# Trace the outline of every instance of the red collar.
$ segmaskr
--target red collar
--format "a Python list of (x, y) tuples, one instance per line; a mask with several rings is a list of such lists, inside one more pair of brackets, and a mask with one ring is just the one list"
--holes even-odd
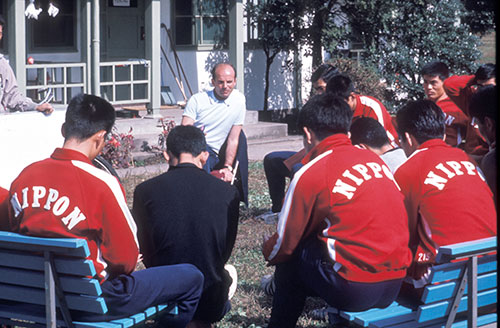
[(91, 162), (87, 156), (86, 156), (82, 153), (71, 149), (63, 148), (56, 148), (52, 154), (51, 157), (52, 159), (61, 160), (76, 160), (84, 162), (91, 164)]
[(319, 155), (331, 149), (336, 148), (340, 146), (347, 146), (352, 144), (349, 138), (346, 134), (339, 133), (328, 137), (324, 139), (317, 145), (307, 153), (302, 161), (303, 164), (306, 164)]

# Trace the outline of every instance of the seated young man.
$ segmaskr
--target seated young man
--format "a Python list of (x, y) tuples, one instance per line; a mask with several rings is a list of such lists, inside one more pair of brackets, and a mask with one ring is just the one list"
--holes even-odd
[(137, 186), (134, 193), (133, 214), (138, 227), (138, 237), (144, 264), (148, 267), (181, 263), (190, 263), (200, 269), (205, 278), (202, 295), (194, 316), (195, 327), (208, 327), (212, 323), (220, 321), (230, 308), (228, 297), (229, 290), (232, 283), (236, 286), (236, 276), (231, 277), (225, 269), (225, 265), (231, 254), (236, 238), (239, 213), (239, 197), (237, 188), (214, 177), (203, 170), (203, 166), (208, 158), (205, 137), (201, 130), (193, 126), (176, 126), (167, 136), (167, 157), (170, 165), (168, 171)]
[(497, 126), (498, 106), (498, 97), (496, 85), (489, 85), (480, 88), (479, 90), (472, 95), (470, 102), (469, 109), (471, 117), (476, 121), (480, 132), (487, 142), (489, 146), (489, 151), (482, 159), (480, 165), (485, 177), (486, 181), (490, 187), (494, 195), (495, 205), (497, 202), (497, 166), (496, 137)]
[(355, 87), (350, 77), (344, 74), (339, 74), (330, 79), (327, 85), (326, 92), (330, 93), (343, 99), (347, 102), (353, 113), (353, 121), (361, 117), (370, 117), (377, 120), (385, 129), (390, 142), (394, 147), (398, 146), (397, 133), (392, 123), (392, 118), (383, 104), (377, 99), (373, 97), (365, 95), (360, 95), (355, 92)]
[[(258, 217), (267, 222), (273, 222), (276, 218), (281, 209), (285, 192), (286, 178), (292, 179), (294, 174), (302, 167), (301, 161), (305, 154), (304, 148), (298, 152), (292, 151), (277, 151), (266, 154), (263, 161), (264, 169), (269, 189), (269, 192), (272, 204), (271, 209)], [(330, 64), (322, 64), (311, 74), (312, 89), (314, 94), (321, 94), (325, 92), (328, 81), (334, 76), (339, 73), (337, 68)]]
[(386, 132), (382, 125), (375, 119), (368, 117), (361, 117), (353, 122), (350, 129), (350, 137), (352, 144), (372, 151), (381, 157), (388, 166), (393, 174), (396, 170), (407, 158), (402, 148), (391, 145)]
[(287, 192), (275, 235), (264, 239), (263, 254), (270, 265), (276, 265), (275, 278), (276, 287), (269, 327), (294, 327), (302, 311), (306, 297), (310, 295), (322, 297), (329, 305), (341, 310), (360, 311), (375, 307), (387, 307), (396, 297), (411, 260), (411, 253), (408, 247), (408, 231), (407, 218), (402, 195), (394, 181), (391, 172), (379, 156), (370, 151), (353, 146), (347, 136), (352, 116), (352, 112), (345, 100), (328, 94), (323, 94), (310, 99), (299, 113), (298, 125), (304, 130), (304, 143), (308, 153), (304, 159), (304, 165), (295, 175)]
[(409, 271), (407, 281), (412, 283), (418, 289), (427, 283), (428, 270), (434, 262), (436, 251), (440, 246), (494, 236), (497, 230), (496, 213), (491, 192), (480, 173), (465, 152), (444, 142), (445, 124), (445, 115), (435, 102), (428, 100), (421, 100), (408, 103), (397, 112), (396, 121), (402, 147), (409, 158), (395, 173), (395, 178), (404, 195), (408, 215), (410, 234), (410, 246), (414, 257), (412, 267)]
[(73, 319), (84, 321), (96, 321), (116, 319), (138, 313), (153, 305), (176, 303), (180, 312), (177, 316), (166, 315), (159, 318), (162, 324), (169, 327), (185, 327), (195, 312), (201, 293), (204, 275), (192, 264), (184, 264), (134, 271), (139, 258), (139, 250), (136, 234), (137, 229), (126, 202), (123, 188), (116, 178), (93, 166), (91, 161), (102, 151), (107, 135), (115, 123), (115, 109), (106, 100), (92, 95), (79, 94), (69, 102), (62, 131), (65, 140), (62, 148), (56, 148), (50, 158), (32, 164), (25, 168), (13, 182), (10, 189), (9, 218), (11, 231), (33, 236), (83, 238), (87, 241), (91, 258), (97, 271), (108, 310), (106, 315), (72, 312)]
[[(488, 63), (479, 67), (473, 75), (453, 75), (445, 79), (443, 83), (443, 88), (445, 92), (449, 97), (469, 119), (473, 119), (470, 112), (470, 102), (473, 94), (479, 89), (484, 86), (491, 85), (496, 85), (496, 64)], [(488, 150), (486, 140), (480, 137), (478, 130), (478, 126), (470, 120), (467, 129), (467, 136), (472, 136), (475, 138), (469, 138), (466, 142), (464, 150), (469, 154), (476, 156), (476, 159), (480, 159)]]

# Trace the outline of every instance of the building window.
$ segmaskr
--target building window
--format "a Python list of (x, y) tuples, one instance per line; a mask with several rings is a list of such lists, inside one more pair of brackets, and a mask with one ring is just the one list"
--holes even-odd
[(175, 43), (182, 46), (189, 45), (219, 45), (223, 47), (227, 45), (228, 21), (227, 0), (176, 0), (174, 3)]
[(27, 20), (27, 29), (30, 34), (28, 47), (28, 51), (35, 52), (52, 51), (56, 50), (67, 51), (76, 49), (76, 26), (76, 1), (61, 1), (53, 2), (60, 11), (55, 18), (48, 15), (47, 11), (49, 7), (49, 0), (38, 0), (36, 3), (37, 7), (43, 10), (39, 15), (37, 20), (31, 19)]

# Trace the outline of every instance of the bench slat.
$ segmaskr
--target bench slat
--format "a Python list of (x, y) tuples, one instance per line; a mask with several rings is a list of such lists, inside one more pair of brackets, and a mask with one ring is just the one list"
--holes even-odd
[[(0, 250), (0, 266), (43, 271), (44, 265), (44, 261), (43, 256), (37, 255), (28, 255), (13, 251), (4, 251)], [(96, 271), (91, 260), (67, 258), (55, 258), (54, 261), (57, 273), (70, 274), (80, 276), (96, 276)]]
[[(477, 321), (477, 325), (478, 327), (486, 325), (497, 322), (497, 314), (495, 313), (490, 313), (492, 314), (481, 315), (483, 316), (478, 316)], [(451, 327), (454, 328), (467, 328), (467, 320), (457, 322), (453, 323)], [(445, 327), (445, 323), (429, 326), (429, 328), (443, 328)]]
[[(0, 267), (0, 282), (12, 285), (40, 288), (45, 288), (45, 280), (44, 275), (42, 272), (26, 270), (14, 269)], [(64, 292), (84, 294), (92, 296), (100, 296), (102, 292), (99, 282), (95, 279), (66, 276), (59, 276), (61, 286)]]
[[(460, 262), (448, 263), (434, 266), (431, 270), (430, 282), (432, 284), (446, 281), (461, 278), (466, 262), (464, 261)], [(496, 255), (487, 255), (482, 257), (478, 258), (478, 274), (497, 271), (497, 266)]]
[[(0, 299), (10, 300), (32, 304), (45, 305), (45, 293), (43, 289), (39, 289), (27, 287), (14, 286), (10, 285), (0, 284)], [(73, 310), (78, 310), (95, 313), (107, 313), (107, 307), (103, 298), (101, 297), (96, 297), (74, 294), (66, 294), (66, 301), (69, 308)]]
[[(426, 286), (422, 298), (422, 302), (426, 304), (439, 301), (448, 299), (453, 297), (456, 293), (456, 289), (458, 289), (459, 281), (452, 281), (452, 282), (435, 285)], [(497, 286), (497, 273), (493, 272), (483, 275), (479, 276), (477, 281), (478, 291), (489, 289)], [(467, 294), (467, 286), (464, 293)]]
[[(449, 308), (453, 301), (451, 300), (441, 302), (428, 305), (423, 305), (418, 308), (417, 313), (418, 318), (418, 322), (423, 322), (438, 318), (443, 317), (449, 313)], [(496, 303), (497, 299), (497, 289), (492, 289), (478, 293), (477, 301), (478, 307), (486, 306), (487, 305)], [(457, 313), (459, 313), (467, 310), (467, 296), (463, 296), (461, 300), (458, 308)]]
[(390, 308), (399, 306), (399, 304), (397, 301), (393, 301), (388, 307), (384, 309), (376, 308), (369, 309), (365, 311), (356, 312), (350, 311), (339, 311), (339, 315), (344, 318), (350, 321), (353, 321), (359, 314), (376, 312)]
[(436, 258), (436, 263), (441, 263), (444, 261), (448, 261), (451, 259), (463, 257), (480, 252), (483, 253), (487, 253), (496, 250), (497, 244), (497, 237), (490, 237), (482, 239), (471, 241), (442, 246), (439, 249), (438, 254)]
[(412, 312), (412, 313), (405, 314), (400, 316), (382, 319), (378, 320), (374, 320), (370, 322), (368, 327), (371, 328), (379, 328), (390, 327), (398, 325), (408, 326), (410, 324), (415, 322), (416, 316), (416, 312)]
[(122, 328), (123, 326), (119, 324), (115, 323), (107, 322), (75, 322), (77, 321), (73, 322), (75, 328), (87, 328), (91, 327), (98, 328)]
[(364, 313), (357, 316), (354, 320), (355, 323), (364, 327), (368, 327), (370, 322), (398, 316), (411, 313), (412, 311), (411, 309), (403, 306), (399, 306), (395, 307), (391, 307), (383, 309), (379, 309), (379, 311), (368, 313)]
[(0, 248), (29, 251), (39, 251), (37, 252), (48, 250), (60, 255), (64, 255), (82, 257), (87, 257), (91, 254), (87, 245), (86, 240), (78, 238), (46, 238), (27, 236), (10, 232), (0, 231)]

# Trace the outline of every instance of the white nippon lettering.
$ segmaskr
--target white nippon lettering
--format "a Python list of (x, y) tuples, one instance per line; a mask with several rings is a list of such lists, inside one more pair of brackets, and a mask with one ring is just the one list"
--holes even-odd
[(452, 172), (441, 163), (440, 163), (434, 167), (442, 171), (446, 174), (448, 178), (452, 178), (456, 175)]
[(348, 198), (349, 199), (351, 199), (353, 197), (355, 190), (356, 192), (356, 187), (350, 186), (352, 185), (347, 184), (340, 179), (337, 179), (336, 183), (332, 191), (332, 193), (338, 193), (342, 194)]
[(365, 164), (372, 169), (375, 178), (381, 178), (383, 177), (381, 173), (380, 172), (382, 171), (382, 167), (377, 163), (373, 162), (370, 162)]
[[(29, 206), (28, 199), (28, 192), (29, 188), (27, 187), (26, 187), (22, 189), (23, 197), (23, 205), (22, 207), (23, 209), (28, 207)], [(17, 199), (17, 196), (16, 197)]]
[(45, 204), (44, 209), (49, 210), (51, 209), (51, 204), (57, 200), (59, 196), (59, 192), (57, 190), (50, 188), (49, 191), (49, 196), (48, 194), (47, 200)]
[(44, 187), (40, 186), (34, 186), (32, 187), (33, 191), (33, 197), (32, 208), (36, 208), (40, 207), (40, 202), (39, 202), (41, 198), (45, 197), (46, 191), (46, 190)]
[(68, 230), (70, 230), (77, 224), (82, 221), (86, 219), (85, 214), (81, 213), (80, 209), (76, 206), (72, 212), (67, 216), (63, 218), (62, 217), (62, 222), (66, 225), (67, 225)]
[(424, 184), (429, 185), (429, 184), (434, 186), (440, 190), (442, 190), (447, 182), (448, 180), (436, 174), (432, 171), (430, 171), (427, 176), (424, 182)]
[(363, 176), (364, 180), (369, 180), (372, 178), (368, 173), (368, 169), (365, 165), (361, 164), (358, 164), (353, 166), (353, 169), (357, 171)]
[(11, 198), (10, 202), (14, 211), (14, 216), (17, 218), (22, 211), (22, 209), (18, 199), (17, 193), (14, 193), (14, 194)]
[(457, 175), (463, 175), (464, 173), (460, 170), (461, 168), (461, 164), (455, 161), (447, 161), (446, 163), (454, 170)]
[(462, 165), (464, 166), (467, 171), (467, 174), (472, 175), (476, 175), (476, 166), (472, 163), (468, 161), (461, 161)]
[(447, 182), (451, 179), (458, 176), (471, 175), (477, 175), (482, 176), (478, 172), (476, 166), (472, 163), (468, 161), (447, 161), (444, 163), (440, 163), (435, 166), (435, 168), (446, 174), (446, 178), (437, 174), (433, 170), (429, 171), (425, 180), (424, 179), (424, 184), (431, 185), (435, 186), (438, 190), (443, 190)]
[(52, 211), (55, 216), (59, 216), (61, 215), (68, 209), (69, 205), (70, 202), (68, 197), (67, 196), (63, 196), (56, 201), (52, 210)]
[(347, 170), (341, 175), (343, 176), (350, 179), (359, 186), (360, 185), (363, 183), (363, 179), (361, 179), (355, 176), (348, 170)]
[(450, 125), (452, 124), (455, 119), (456, 118), (450, 115), (445, 114), (446, 118), (445, 119), (445, 124), (449, 126)]

